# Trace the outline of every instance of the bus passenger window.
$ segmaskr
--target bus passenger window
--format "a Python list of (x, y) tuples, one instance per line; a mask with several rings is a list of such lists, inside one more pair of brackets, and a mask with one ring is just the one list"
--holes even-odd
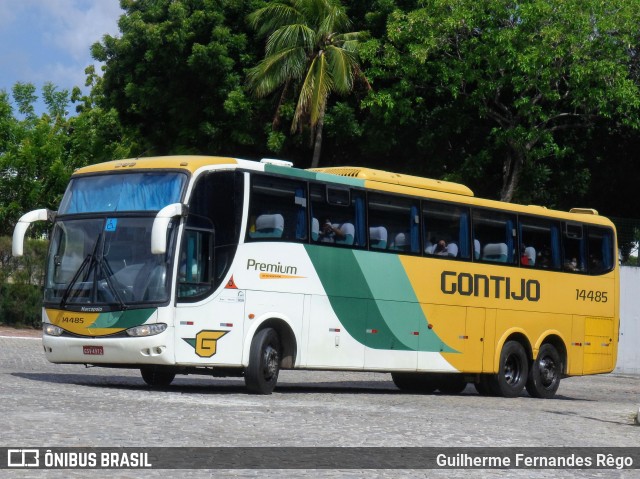
[(392, 195), (372, 193), (368, 197), (369, 239), (370, 247), (375, 250), (384, 249), (411, 254), (420, 254), (419, 207), (418, 201)]
[(455, 258), (470, 259), (472, 250), (469, 235), (469, 215), (468, 208), (438, 202), (426, 201), (423, 204), (423, 224), (424, 238), (423, 247), (425, 255), (450, 259)]
[(516, 220), (515, 215), (505, 213), (497, 211), (481, 210), (473, 210), (473, 230), (474, 244), (476, 239), (480, 246), (480, 261), (510, 264), (518, 264), (518, 245), (516, 241)]
[(613, 247), (613, 231), (607, 228), (588, 226), (588, 263), (587, 265), (589, 274), (595, 275), (604, 273), (611, 270), (613, 267), (614, 252)]
[(366, 247), (367, 237), (365, 229), (365, 223), (364, 194), (360, 191), (349, 189), (348, 187), (317, 184), (310, 184), (311, 210), (311, 241), (316, 244), (346, 246), (354, 248), (361, 248)]
[(519, 221), (520, 243), (520, 262), (521, 266), (532, 268), (549, 269), (560, 269), (561, 261), (559, 238), (560, 238), (560, 223), (553, 221), (534, 217), (520, 216)]
[(570, 272), (586, 272), (586, 244), (583, 225), (574, 223), (563, 223), (563, 250), (564, 254), (563, 261), (563, 270)]
[(296, 242), (305, 241), (307, 237), (307, 209), (306, 186), (304, 182), (254, 174), (252, 178), (251, 198), (249, 209), (249, 223), (247, 227), (247, 241), (263, 241), (274, 240)]

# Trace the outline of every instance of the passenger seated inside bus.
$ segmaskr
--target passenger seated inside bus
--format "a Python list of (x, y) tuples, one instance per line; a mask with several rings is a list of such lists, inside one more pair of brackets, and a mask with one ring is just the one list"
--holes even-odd
[(318, 236), (320, 242), (352, 245), (355, 231), (353, 224), (349, 223), (345, 223), (341, 224), (337, 223), (333, 223), (329, 217), (325, 217), (322, 222)]
[(446, 242), (444, 239), (440, 239), (436, 244), (434, 249), (433, 252), (434, 255), (443, 256), (448, 256), (448, 247)]
[(583, 270), (579, 266), (576, 258), (574, 257), (569, 260), (566, 261), (564, 265), (564, 269), (567, 271), (571, 271), (575, 272)]
[(526, 266), (534, 266), (536, 261), (536, 249), (531, 246), (527, 247), (523, 244), (521, 247), (521, 265)]

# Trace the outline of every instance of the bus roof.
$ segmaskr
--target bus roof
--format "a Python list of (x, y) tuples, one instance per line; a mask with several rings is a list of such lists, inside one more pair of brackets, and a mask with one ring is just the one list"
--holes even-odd
[(471, 189), (461, 184), (445, 181), (389, 172), (375, 169), (358, 167), (332, 167), (330, 168), (322, 168), (312, 169), (308, 171), (322, 172), (336, 175), (362, 179), (371, 182), (385, 183), (416, 188), (449, 193), (467, 196), (474, 196)]
[(180, 155), (175, 156), (165, 156), (127, 159), (117, 160), (91, 165), (77, 169), (73, 174), (76, 175), (105, 172), (111, 172), (121, 170), (154, 169), (181, 169), (186, 170), (192, 173), (203, 166), (224, 164), (237, 165), (239, 160), (231, 158), (212, 156)]
[(76, 170), (73, 176), (106, 172), (120, 172), (124, 170), (180, 169), (193, 173), (201, 168), (209, 166), (226, 165), (235, 168), (244, 168), (257, 171), (263, 171), (305, 179), (325, 181), (350, 186), (355, 186), (394, 193), (428, 197), (483, 207), (507, 210), (514, 212), (560, 218), (570, 221), (593, 223), (612, 226), (611, 220), (598, 215), (597, 211), (589, 208), (573, 208), (568, 212), (549, 209), (542, 206), (508, 203), (475, 197), (471, 189), (461, 184), (361, 167), (333, 167), (310, 169), (306, 170), (275, 164), (271, 161), (259, 162), (226, 157), (189, 155), (177, 155), (116, 160), (87, 166)]

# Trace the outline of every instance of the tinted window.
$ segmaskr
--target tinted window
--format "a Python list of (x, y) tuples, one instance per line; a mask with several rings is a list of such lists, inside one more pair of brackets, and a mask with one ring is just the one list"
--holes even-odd
[(573, 272), (587, 272), (587, 267), (586, 239), (583, 224), (572, 223), (563, 223), (563, 270)]
[(311, 205), (311, 242), (320, 244), (355, 247), (366, 247), (366, 243), (364, 197), (363, 192), (346, 188), (332, 187), (313, 183), (310, 187)]
[(424, 249), (426, 255), (437, 257), (460, 258), (469, 259), (471, 255), (471, 249), (469, 239), (469, 208), (442, 203), (428, 201), (423, 203)]
[(307, 197), (306, 186), (304, 182), (274, 177), (253, 175), (252, 188), (249, 212), (249, 223), (247, 231), (247, 241), (306, 241), (308, 236), (307, 229)]
[(609, 271), (613, 268), (614, 250), (613, 231), (608, 228), (593, 227), (591, 225), (588, 230), (588, 270), (590, 274), (600, 274)]
[(480, 261), (494, 262), (510, 264), (518, 263), (516, 241), (516, 223), (514, 215), (498, 211), (484, 210), (474, 210), (473, 215), (473, 223), (474, 251), (478, 253)]
[(561, 265), (560, 234), (560, 226), (558, 222), (537, 218), (520, 216), (520, 264), (525, 267), (549, 269), (559, 269)]
[(390, 195), (378, 194), (370, 194), (368, 207), (369, 227), (369, 240), (370, 248), (374, 250), (389, 250), (409, 253), (420, 254), (419, 208), (418, 201)]

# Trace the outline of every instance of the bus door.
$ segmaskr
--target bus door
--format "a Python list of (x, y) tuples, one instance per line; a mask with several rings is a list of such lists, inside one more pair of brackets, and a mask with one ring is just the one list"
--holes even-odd
[(215, 264), (214, 247), (215, 236), (211, 223), (190, 214), (184, 233), (179, 256), (177, 294), (175, 325), (175, 340), (176, 362), (182, 364), (221, 364), (233, 366), (241, 364), (244, 321), (245, 291), (232, 287), (225, 288), (217, 295), (213, 297)]

